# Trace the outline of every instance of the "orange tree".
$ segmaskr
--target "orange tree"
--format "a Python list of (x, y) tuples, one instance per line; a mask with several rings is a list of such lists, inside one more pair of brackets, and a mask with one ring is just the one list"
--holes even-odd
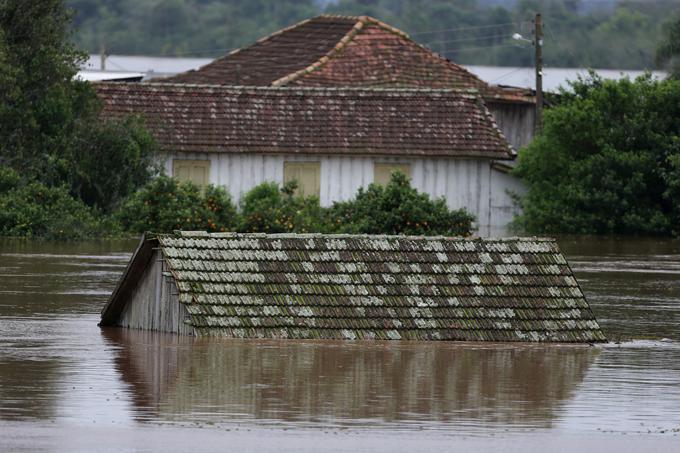
[(202, 190), (192, 183), (181, 183), (175, 179), (165, 176), (159, 176), (139, 190), (125, 201), (116, 216), (120, 222), (124, 230), (135, 233), (142, 233), (148, 231), (160, 233), (166, 233), (181, 229), (186, 230), (198, 230), (214, 232), (232, 231), (237, 222), (236, 208), (232, 202), (229, 194), (222, 188), (210, 186)]
[(427, 194), (419, 192), (411, 186), (408, 178), (400, 172), (395, 172), (385, 187), (373, 183), (366, 189), (361, 188), (354, 199), (342, 202), (336, 202), (327, 212), (327, 230), (331, 232), (356, 234), (429, 235), (467, 236), (472, 233), (474, 216), (464, 209), (453, 210), (449, 209), (444, 198), (432, 199)]

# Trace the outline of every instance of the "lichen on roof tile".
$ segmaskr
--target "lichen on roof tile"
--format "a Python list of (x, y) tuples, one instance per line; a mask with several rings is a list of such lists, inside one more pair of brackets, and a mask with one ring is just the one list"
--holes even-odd
[(180, 301), (189, 307), (190, 321), (198, 334), (250, 338), (408, 339), (431, 340), (591, 342), (606, 340), (555, 241), (538, 238), (516, 238), (499, 240), (408, 237), (400, 236), (205, 234), (181, 233), (158, 236), (160, 247), (180, 292)]
[[(95, 89), (103, 104), (102, 115), (107, 118), (119, 118), (133, 113), (144, 117), (147, 127), (165, 151), (229, 153), (302, 153), (309, 154), (380, 155), (514, 159), (515, 153), (499, 130), (491, 114), (475, 93), (450, 89), (439, 90), (350, 88), (282, 88), (215, 86), (197, 86), (178, 84), (138, 83), (97, 83)], [(189, 237), (198, 236), (198, 232), (181, 232)]]

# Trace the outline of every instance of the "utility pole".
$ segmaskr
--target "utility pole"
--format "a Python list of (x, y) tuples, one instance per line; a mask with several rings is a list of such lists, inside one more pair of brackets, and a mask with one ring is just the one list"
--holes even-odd
[(535, 56), (535, 74), (536, 96), (535, 118), (534, 135), (540, 134), (542, 127), (543, 94), (542, 83), (543, 70), (542, 53), (543, 41), (542, 18), (540, 13), (536, 13), (534, 23), (535, 27), (534, 34)]
[(106, 70), (106, 66), (107, 52), (106, 44), (102, 42), (101, 46), (100, 47), (100, 68), (101, 72)]

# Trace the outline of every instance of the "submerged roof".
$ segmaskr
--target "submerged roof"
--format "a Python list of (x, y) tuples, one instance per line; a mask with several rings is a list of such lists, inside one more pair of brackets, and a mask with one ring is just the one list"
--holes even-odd
[(334, 88), (290, 88), (203, 86), (177, 84), (112, 83), (95, 85), (99, 97), (103, 102), (103, 116), (120, 117), (130, 114), (142, 114), (153, 135), (166, 150), (191, 152), (332, 154), (452, 157), (479, 157), (493, 159), (512, 159), (515, 155), (484, 104), (475, 92), (450, 90)]
[[(214, 233), (183, 232), (176, 235), (162, 235), (145, 241), (127, 269), (134, 269), (138, 260), (148, 260), (151, 247), (160, 247), (167, 267), (179, 290), (179, 301), (185, 305), (197, 334), (244, 338), (294, 338), (592, 342), (606, 340), (555, 240), (531, 238), (494, 239), (474, 239), (431, 237)], [(101, 325), (114, 325), (126, 301), (121, 290), (117, 289), (103, 312)], [(133, 285), (125, 279), (139, 278), (142, 271), (126, 272), (119, 286)]]
[(274, 86), (344, 86), (385, 87), (460, 88), (475, 88), (487, 99), (518, 102), (534, 102), (532, 93), (526, 90), (500, 87), (488, 84), (467, 70), (414, 41), (404, 32), (368, 16), (342, 16), (322, 15), (281, 30), (259, 40), (254, 45), (236, 50), (198, 69), (168, 77), (165, 81), (175, 83)]

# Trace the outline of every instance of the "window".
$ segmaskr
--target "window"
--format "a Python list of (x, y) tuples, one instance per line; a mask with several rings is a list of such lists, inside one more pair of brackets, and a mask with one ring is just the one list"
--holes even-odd
[(210, 179), (210, 160), (197, 160), (175, 159), (173, 161), (173, 177), (174, 177), (183, 182), (191, 182), (200, 187), (208, 186)]
[(284, 183), (294, 180), (298, 181), (298, 188), (297, 193), (303, 195), (308, 196), (312, 195), (319, 196), (320, 192), (320, 162), (284, 162)]
[(389, 182), (392, 172), (399, 171), (408, 177), (410, 177), (411, 171), (411, 165), (404, 163), (374, 163), (374, 183), (385, 186)]

